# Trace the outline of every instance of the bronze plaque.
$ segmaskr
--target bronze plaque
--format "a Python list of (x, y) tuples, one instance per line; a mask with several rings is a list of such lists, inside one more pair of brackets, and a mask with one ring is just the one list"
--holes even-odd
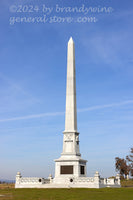
[(85, 174), (85, 167), (84, 166), (80, 166), (80, 174), (83, 175)]
[(61, 166), (60, 170), (60, 174), (73, 174), (73, 166), (71, 165), (68, 166), (68, 165), (64, 166)]

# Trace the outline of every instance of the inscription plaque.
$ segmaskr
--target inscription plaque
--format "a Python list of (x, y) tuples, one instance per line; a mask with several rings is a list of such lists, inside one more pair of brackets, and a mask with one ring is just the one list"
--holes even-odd
[(64, 166), (61, 166), (60, 170), (60, 174), (73, 174), (73, 166), (72, 165), (66, 166), (68, 165)]

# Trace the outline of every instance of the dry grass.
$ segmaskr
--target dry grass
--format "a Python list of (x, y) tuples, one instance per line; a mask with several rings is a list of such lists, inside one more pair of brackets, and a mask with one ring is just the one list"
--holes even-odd
[(133, 187), (133, 179), (129, 179), (131, 180), (121, 180), (121, 186), (124, 187)]
[(0, 189), (8, 189), (16, 187), (15, 186), (15, 184), (11, 183), (2, 183), (4, 184), (0, 184)]

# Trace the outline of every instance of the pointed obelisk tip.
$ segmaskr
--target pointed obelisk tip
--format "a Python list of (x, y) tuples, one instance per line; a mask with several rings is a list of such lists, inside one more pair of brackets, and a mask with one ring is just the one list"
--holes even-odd
[(73, 39), (72, 38), (71, 36), (68, 42), (69, 43), (74, 43)]

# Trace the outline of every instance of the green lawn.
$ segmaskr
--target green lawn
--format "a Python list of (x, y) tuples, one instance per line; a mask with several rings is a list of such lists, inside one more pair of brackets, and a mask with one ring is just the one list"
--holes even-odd
[[(5, 189), (0, 189), (0, 200), (11, 200), (9, 199), (16, 200), (133, 200), (133, 188), (113, 188), (93, 189), (16, 189), (9, 188)], [(5, 195), (3, 196), (1, 196), (1, 195)]]

